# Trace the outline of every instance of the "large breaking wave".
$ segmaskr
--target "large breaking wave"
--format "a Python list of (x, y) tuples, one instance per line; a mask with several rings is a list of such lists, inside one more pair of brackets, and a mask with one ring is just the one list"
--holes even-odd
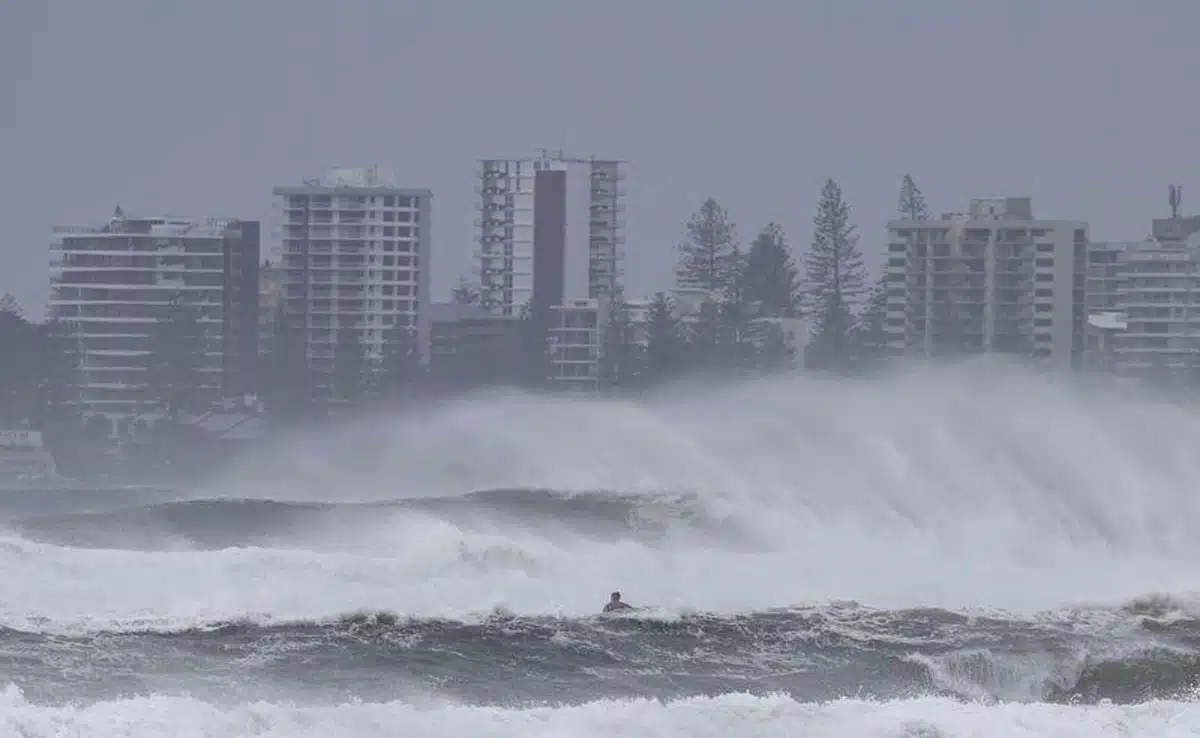
[[(615, 699), (612, 709), (654, 720), (700, 711), (711, 717), (760, 709), (824, 720), (845, 707), (803, 706), (805, 700), (873, 697), (883, 702), (855, 703), (862, 715), (944, 709), (927, 697), (1099, 704), (1081, 720), (1132, 721), (1162, 712), (1113, 712), (1098, 701), (1183, 700), (1196, 685), (1194, 593), (1200, 580), (1200, 497), (1194, 493), (1200, 418), (1193, 408), (1142, 395), (1097, 389), (990, 363), (856, 384), (801, 378), (691, 389), (640, 404), (496, 395), (469, 399), (316, 437), (288, 439), (209, 484), (189, 490), (0, 494), (0, 595), (0, 640), (60, 674), (86, 674), (103, 648), (117, 649), (125, 662), (205, 664), (216, 701), (237, 674), (275, 690), (262, 700), (364, 698), (378, 701), (452, 697), (468, 704)], [(51, 680), (22, 680), (11, 709), (92, 681)], [(129, 693), (205, 695), (195, 681), (175, 684), (161, 675), (125, 684)], [(647, 609), (631, 619), (599, 620), (594, 614), (613, 588)], [(325, 664), (317, 686), (295, 675), (318, 661)], [(680, 701), (652, 707), (625, 699), (642, 696)], [(419, 722), (415, 707), (378, 707)], [(303, 719), (264, 703), (274, 720)], [(565, 708), (547, 721), (586, 719)], [(511, 674), (539, 675), (518, 690)], [(206, 711), (208, 703), (185, 702), (171, 708)], [(107, 684), (122, 684), (109, 663)]]

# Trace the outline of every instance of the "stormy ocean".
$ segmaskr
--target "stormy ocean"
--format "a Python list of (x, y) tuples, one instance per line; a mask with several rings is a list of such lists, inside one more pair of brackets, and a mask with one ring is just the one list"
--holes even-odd
[[(729, 388), (692, 388), (642, 403), (534, 398), (515, 394), (472, 398), (315, 437), (293, 437), (191, 490), (0, 492), (0, 736), (213, 736), (789, 736), (859, 738), (1200, 736), (1200, 493), (1200, 411), (1147, 396), (1068, 386), (1052, 378), (992, 367), (916, 374), (881, 382), (770, 381)], [(597, 614), (614, 588), (640, 609), (612, 617)]]

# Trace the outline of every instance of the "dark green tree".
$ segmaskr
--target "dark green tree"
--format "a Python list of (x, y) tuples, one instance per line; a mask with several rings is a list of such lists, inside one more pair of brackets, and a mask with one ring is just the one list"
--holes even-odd
[(684, 227), (683, 240), (678, 244), (679, 260), (676, 273), (677, 283), (682, 287), (706, 289), (715, 295), (723, 294), (735, 286), (738, 267), (738, 251), (735, 225), (724, 208), (714, 198), (708, 198)]
[(638, 342), (628, 306), (623, 303), (614, 303), (611, 309), (603, 331), (601, 358), (601, 382), (603, 387), (627, 389), (634, 387), (642, 374), (644, 361), (644, 346)]
[(748, 313), (756, 317), (781, 317), (797, 315), (801, 293), (798, 272), (781, 226), (771, 222), (760, 231), (743, 260), (740, 283), (741, 301), (746, 307)]
[(519, 317), (519, 327), (521, 350), (521, 385), (530, 389), (546, 388), (552, 369), (552, 355), (549, 340), (550, 336), (549, 325), (551, 318), (551, 311), (544, 308), (536, 310), (532, 302), (527, 302), (521, 306)]
[(414, 390), (425, 377), (425, 368), (422, 363), (416, 327), (398, 323), (389, 328), (385, 334), (382, 357), (380, 363), (378, 376), (380, 389), (384, 395), (397, 395)]
[(75, 426), (81, 424), (79, 401), (79, 388), (81, 381), (81, 354), (78, 338), (73, 324), (52, 318), (42, 327), (43, 339), (38, 353), (40, 381), (41, 414), (40, 425), (45, 428), (53, 426)]
[(205, 364), (206, 334), (195, 309), (185, 303), (181, 296), (176, 296), (165, 306), (162, 316), (151, 328), (146, 379), (147, 391), (161, 413), (175, 421), (182, 413), (198, 411), (203, 405), (205, 400), (220, 389), (212, 383), (219, 383), (219, 378), (203, 370)]
[(886, 274), (874, 284), (858, 317), (855, 334), (858, 356), (865, 362), (871, 365), (877, 365), (886, 359), (888, 354), (887, 313), (887, 289)]
[(907, 220), (929, 220), (929, 214), (925, 199), (921, 191), (917, 186), (910, 174), (905, 174), (902, 183), (898, 209), (901, 218)]
[(660, 291), (655, 296), (650, 304), (647, 323), (647, 339), (644, 381), (649, 384), (659, 384), (676, 376), (682, 371), (686, 360), (686, 348), (680, 324), (674, 313), (674, 307), (669, 297)]
[(757, 319), (757, 304), (748, 304), (741, 300), (727, 299), (718, 304), (718, 329), (717, 338), (720, 360), (719, 367), (731, 373), (741, 373), (754, 368), (756, 363), (756, 351), (753, 336), (757, 328), (754, 323)]
[(719, 301), (710, 299), (703, 302), (693, 320), (684, 331), (687, 351), (687, 368), (707, 375), (736, 373), (752, 366), (754, 349), (750, 340), (750, 318), (741, 304), (731, 299)]
[(468, 280), (467, 276), (460, 276), (457, 285), (451, 290), (451, 298), (452, 302), (463, 305), (478, 305), (481, 301), (481, 291), (479, 287)]
[(813, 368), (835, 370), (849, 369), (852, 362), (852, 333), (855, 325), (854, 306), (864, 290), (867, 276), (850, 216), (850, 209), (837, 182), (830, 177), (824, 186), (818, 203), (811, 246), (805, 261), (806, 270), (805, 291), (806, 312), (811, 318), (812, 337), (805, 354), (805, 364)]
[(10, 315), (27, 322), (23, 308), (11, 293), (4, 293), (0, 298), (0, 314)]
[(24, 425), (33, 423), (39, 417), (38, 406), (40, 375), (39, 357), (44, 335), (40, 328), (26, 320), (20, 307), (10, 295), (0, 296), (0, 428), (6, 423)]
[(785, 327), (780, 319), (759, 319), (757, 329), (762, 335), (752, 354), (755, 368), (762, 373), (775, 373), (794, 369), (796, 351), (792, 338), (785, 333)]
[(262, 361), (262, 375), (260, 380), (267, 412), (272, 419), (279, 422), (295, 422), (308, 416), (313, 410), (312, 399), (315, 379), (307, 353), (307, 347), (304, 339), (302, 318), (289, 313), (284, 303), (275, 308), (271, 323), (271, 332)]
[(711, 371), (723, 362), (722, 352), (723, 322), (720, 304), (710, 298), (702, 302), (694, 317), (684, 332), (687, 352), (687, 363), (690, 368)]

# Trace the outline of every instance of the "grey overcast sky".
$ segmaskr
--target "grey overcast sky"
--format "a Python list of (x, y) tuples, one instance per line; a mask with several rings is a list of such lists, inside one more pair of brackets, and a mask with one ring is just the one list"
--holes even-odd
[(106, 0), (3, 0), (0, 7), (0, 292), (12, 291), (32, 315), (41, 316), (48, 287), (47, 249), (51, 225), (96, 223), (119, 204), (132, 213), (270, 218), (270, 188), (342, 166), (378, 165), (396, 170), (405, 184), (435, 191), (434, 296), (441, 297), (471, 262), (475, 160), (490, 156), (531, 155), (541, 146), (629, 161), (626, 287), (635, 296), (669, 286), (679, 225), (710, 194), (729, 207), (745, 240), (768, 220), (783, 223), (799, 258), (809, 238), (813, 205), (825, 176), (838, 177), (854, 209), (869, 263), (878, 263), (885, 220), (893, 215), (901, 174), (911, 171), (936, 211), (961, 209), (972, 194), (1032, 195), (1037, 216), (1089, 219), (1094, 239), (1138, 239), (1148, 232), (1148, 219), (1167, 213), (1167, 184), (1184, 184), (1184, 210), (1199, 199), (1200, 103), (1199, 0), (514, 0)]

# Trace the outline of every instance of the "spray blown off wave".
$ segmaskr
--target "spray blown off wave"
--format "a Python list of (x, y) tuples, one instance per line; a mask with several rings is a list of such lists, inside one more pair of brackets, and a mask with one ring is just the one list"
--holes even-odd
[[(993, 364), (861, 384), (799, 378), (685, 392), (641, 404), (504, 396), (479, 397), (314, 439), (292, 439), (200, 490), (169, 494), (144, 490), (100, 497), (0, 495), (7, 533), (0, 541), (0, 589), (0, 635), (27, 659), (22, 698), (46, 699), (124, 671), (98, 654), (131, 663), (204, 664), (214, 683), (240, 676), (266, 690), (261, 699), (312, 704), (362, 697), (382, 706), (343, 709), (346, 721), (382, 709), (419, 722), (418, 695), (509, 707), (505, 720), (528, 720), (509, 701), (551, 699), (576, 704), (541, 718), (589, 734), (588, 709), (640, 717), (777, 713), (832, 727), (846, 709), (894, 722), (902, 711), (960, 709), (920, 694), (970, 699), (1098, 703), (1095, 709), (1027, 707), (1041, 716), (1097, 726), (1162, 718), (1174, 706), (1111, 708), (1099, 700), (1182, 699), (1197, 682), (1191, 601), (1200, 579), (1200, 497), (1194, 494), (1200, 418), (1192, 409), (1141, 396), (1089, 389)], [(147, 701), (99, 703), (94, 709), (150, 709), (167, 695), (205, 692), (174, 667), (126, 686)], [(933, 722), (907, 730), (847, 722), (841, 735), (950, 735), (984, 728)], [(612, 588), (651, 608), (625, 624), (593, 617)], [(591, 708), (590, 700), (640, 696), (679, 701)], [(901, 700), (815, 706), (805, 701), (849, 696)], [(222, 715), (266, 712), (285, 722), (300, 714), (267, 705)], [(386, 611), (386, 622), (347, 623), (345, 614)], [(99, 673), (55, 681), (50, 664)], [(1148, 595), (1160, 596), (1151, 613), (1130, 611)], [(513, 670), (542, 676), (514, 689)], [(304, 673), (303, 663), (324, 663), (319, 678)], [(185, 701), (199, 715), (218, 708)]]

